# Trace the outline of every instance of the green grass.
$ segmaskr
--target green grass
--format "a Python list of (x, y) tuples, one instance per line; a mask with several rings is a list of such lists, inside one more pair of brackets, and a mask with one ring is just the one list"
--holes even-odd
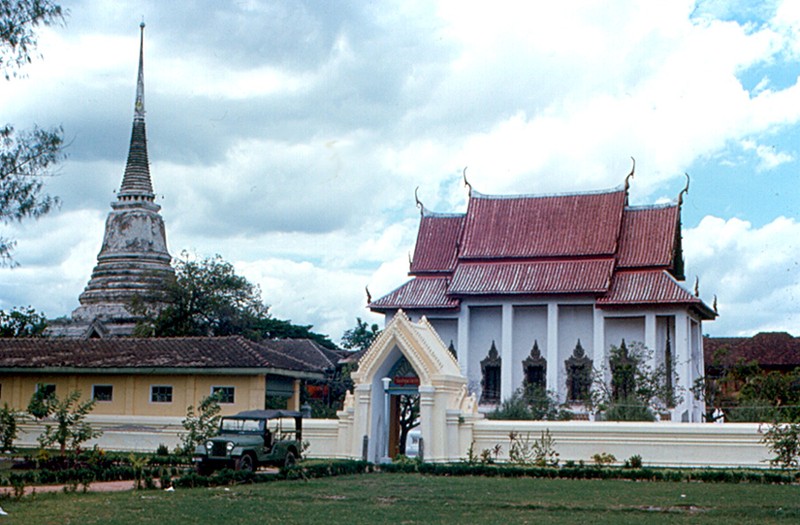
[(393, 523), (402, 524), (433, 523), (486, 524), (545, 523), (644, 523), (651, 525), (662, 523), (800, 523), (800, 485), (719, 484), (576, 480), (424, 476), (416, 474), (371, 474), (303, 481), (287, 481), (222, 488), (179, 489), (172, 493), (153, 491), (114, 493), (41, 494), (18, 501), (6, 500), (1, 504), (10, 515), (0, 519), (9, 524), (212, 524), (312, 523), (325, 525)]

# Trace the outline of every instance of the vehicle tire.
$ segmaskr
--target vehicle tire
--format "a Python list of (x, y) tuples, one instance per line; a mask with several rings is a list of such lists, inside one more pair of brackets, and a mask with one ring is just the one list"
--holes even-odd
[(196, 465), (196, 472), (201, 476), (208, 476), (213, 472), (213, 468), (209, 465), (204, 462), (198, 462)]
[(286, 468), (294, 466), (297, 462), (295, 454), (291, 451), (287, 451), (284, 462), (284, 467)]
[(243, 454), (240, 458), (236, 460), (235, 466), (235, 470), (238, 471), (251, 472), (255, 470), (255, 466), (253, 458), (250, 454)]

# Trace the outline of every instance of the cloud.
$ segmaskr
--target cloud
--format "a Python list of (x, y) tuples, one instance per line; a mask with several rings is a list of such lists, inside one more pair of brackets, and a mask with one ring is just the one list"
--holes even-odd
[(800, 224), (796, 219), (780, 217), (760, 228), (755, 228), (747, 221), (735, 218), (729, 219), (707, 216), (694, 228), (684, 229), (684, 251), (687, 261), (688, 281), (695, 272), (700, 277), (701, 295), (709, 304), (711, 295), (718, 295), (720, 315), (718, 320), (705, 326), (705, 330), (717, 335), (751, 335), (757, 331), (781, 329), (790, 331), (800, 317)]
[[(750, 269), (737, 275), (743, 253), (758, 255), (735, 236), (759, 245), (778, 220), (758, 196), (757, 179), (743, 169), (752, 156), (775, 181), (794, 179), (796, 137), (800, 134), (800, 86), (793, 76), (800, 53), (800, 11), (790, 2), (749, 5), (707, 1), (539, 3), (423, 2), (341, 3), (254, 1), (230, 3), (202, 0), (193, 4), (124, 0), (112, 3), (87, 0), (73, 4), (66, 28), (43, 28), (40, 48), (45, 57), (26, 68), (29, 78), (0, 84), (0, 113), (23, 129), (34, 122), (65, 126), (69, 158), (47, 188), (64, 199), (61, 211), (16, 230), (22, 269), (0, 272), (7, 304), (30, 303), (56, 315), (70, 312), (89, 276), (102, 235), (102, 221), (122, 177), (130, 134), (137, 63), (139, 13), (146, 17), (145, 86), (151, 170), (173, 255), (182, 249), (221, 255), (260, 282), (275, 313), (340, 334), (362, 310), (366, 283), (376, 298), (404, 282), (419, 220), (413, 197), (415, 187), (428, 209), (463, 212), (467, 197), (460, 177), (465, 165), (472, 186), (483, 193), (531, 193), (590, 190), (617, 186), (629, 171), (631, 155), (638, 161), (631, 199), (636, 204), (672, 199), (683, 186), (683, 171), (692, 171), (693, 191), (715, 175), (690, 168), (701, 163), (709, 172), (729, 164), (740, 168), (730, 183), (691, 197), (698, 216), (724, 217), (686, 229), (689, 272), (697, 260), (704, 291), (718, 288), (724, 317), (708, 326), (739, 332), (770, 325), (767, 320), (736, 317), (731, 310), (753, 311), (747, 292), (780, 303), (793, 288), (781, 279), (775, 288)], [(748, 196), (749, 208), (729, 208), (731, 187)], [(755, 228), (754, 213), (769, 217)], [(775, 319), (792, 320), (767, 307)]]
[(776, 148), (758, 144), (751, 140), (742, 140), (741, 145), (742, 149), (746, 151), (754, 151), (759, 160), (757, 171), (765, 171), (770, 170), (795, 159), (793, 155), (785, 152), (777, 151)]

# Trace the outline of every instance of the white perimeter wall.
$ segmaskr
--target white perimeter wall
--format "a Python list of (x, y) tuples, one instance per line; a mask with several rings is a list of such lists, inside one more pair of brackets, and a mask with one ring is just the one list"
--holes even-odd
[[(482, 420), (474, 423), (473, 431), (474, 449), (476, 453), (502, 445), (501, 460), (508, 460), (509, 433), (513, 431), (532, 440), (538, 439), (543, 431), (549, 430), (555, 441), (555, 448), (562, 462), (570, 460), (591, 463), (593, 454), (606, 452), (614, 455), (620, 463), (636, 454), (642, 456), (645, 465), (671, 466), (766, 467), (770, 453), (762, 443), (758, 424), (751, 423), (702, 424), (698, 423), (625, 423), (572, 421), (568, 422), (535, 422)], [(181, 418), (151, 417), (89, 416), (93, 426), (104, 431), (104, 435), (92, 442), (107, 450), (137, 451), (154, 452), (160, 443), (172, 449), (179, 444), (182, 431)], [(303, 423), (303, 438), (311, 444), (305, 457), (322, 458), (345, 458), (347, 454), (337, 449), (339, 420), (305, 419)], [(16, 445), (37, 446), (36, 437), (41, 433), (43, 424), (22, 423)]]

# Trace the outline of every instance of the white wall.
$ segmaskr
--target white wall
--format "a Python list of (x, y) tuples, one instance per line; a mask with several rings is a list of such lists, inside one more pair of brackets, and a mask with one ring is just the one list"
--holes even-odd
[(480, 397), (481, 391), (480, 385), (481, 377), (481, 367), (480, 362), (487, 357), (493, 340), (499, 354), (502, 350), (502, 332), (501, 328), (502, 318), (502, 307), (486, 306), (470, 306), (469, 345), (467, 368), (467, 377), (469, 388)]
[[(605, 452), (612, 454), (621, 462), (636, 454), (641, 455), (645, 465), (671, 466), (766, 467), (771, 454), (762, 442), (758, 423), (728, 423), (724, 424), (592, 422), (500, 421), (480, 420), (473, 424), (474, 449), (477, 454), (484, 449), (492, 449), (497, 443), (502, 446), (501, 461), (508, 458), (508, 434), (513, 431), (536, 440), (545, 429), (550, 431), (562, 463), (567, 460), (591, 462), (594, 454)], [(161, 417), (89, 416), (93, 426), (104, 431), (104, 435), (92, 442), (107, 450), (154, 452), (160, 443), (172, 449), (179, 443), (179, 436), (183, 431), (180, 418)], [(337, 450), (338, 420), (304, 419), (303, 424), (303, 438), (311, 444), (305, 456), (317, 458), (335, 458), (348, 457), (348, 451)], [(20, 435), (15, 444), (23, 446), (37, 446), (36, 438), (43, 430), (43, 424), (27, 422), (20, 425)]]
[(770, 453), (761, 440), (758, 424), (748, 423), (710, 424), (686, 423), (625, 423), (572, 421), (568, 422), (547, 422), (495, 421), (483, 420), (475, 423), (473, 433), (474, 449), (477, 454), (498, 444), (502, 446), (501, 460), (508, 460), (509, 433), (513, 431), (532, 440), (539, 439), (544, 430), (549, 430), (555, 441), (555, 449), (560, 455), (561, 463), (568, 460), (583, 461), (592, 465), (592, 455), (605, 452), (613, 454), (620, 463), (634, 455), (640, 455), (645, 465), (695, 467), (711, 466), (716, 467), (766, 467)]
[(547, 306), (514, 306), (513, 311), (513, 346), (512, 377), (513, 384), (512, 391), (522, 386), (524, 379), (524, 371), (521, 363), (529, 356), (535, 340), (545, 360), (547, 356)]

